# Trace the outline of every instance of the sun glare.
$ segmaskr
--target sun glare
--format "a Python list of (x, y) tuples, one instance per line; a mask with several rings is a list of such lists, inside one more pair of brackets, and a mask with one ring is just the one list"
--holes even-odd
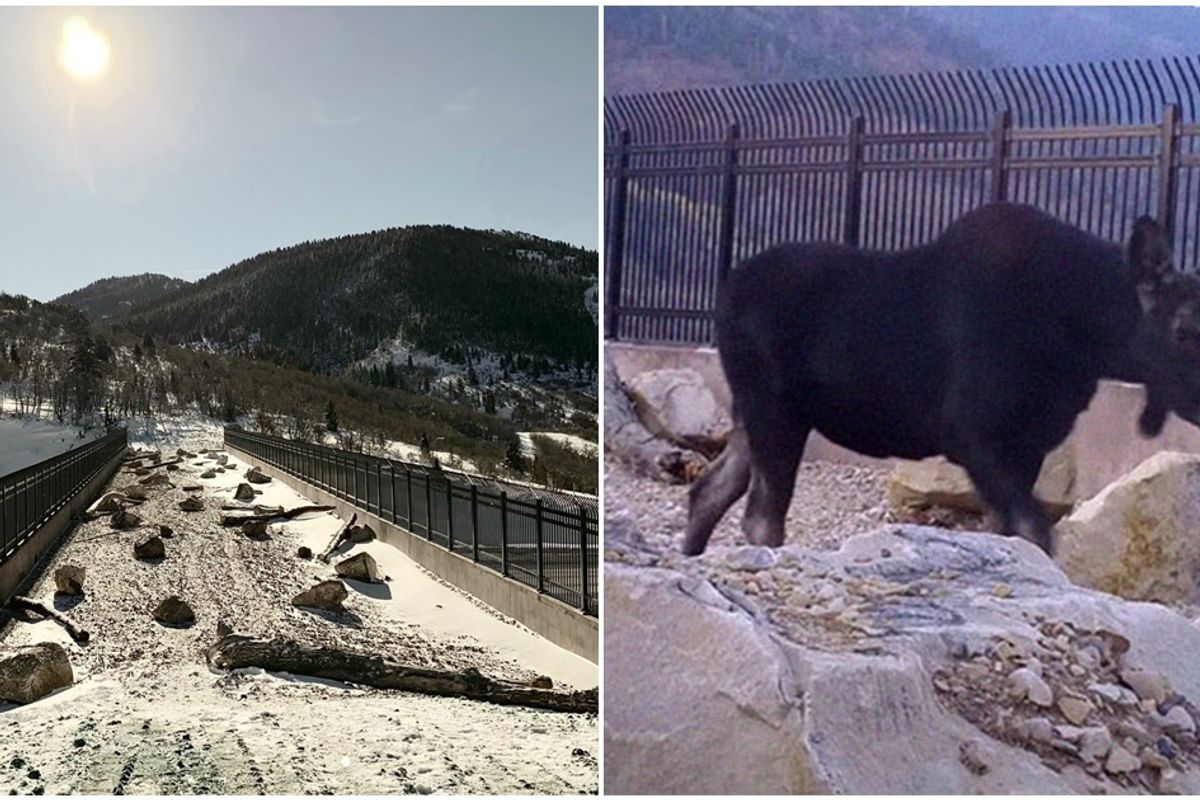
[(76, 16), (68, 19), (63, 25), (62, 36), (59, 48), (59, 61), (68, 74), (80, 81), (91, 81), (101, 76), (107, 68), (110, 58), (110, 46), (107, 38), (84, 18)]

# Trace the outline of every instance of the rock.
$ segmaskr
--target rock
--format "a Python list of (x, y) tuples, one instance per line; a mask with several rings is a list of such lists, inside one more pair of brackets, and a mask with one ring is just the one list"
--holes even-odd
[(1104, 759), (1108, 754), (1113, 742), (1111, 732), (1105, 726), (1096, 726), (1084, 730), (1079, 740), (1079, 755), (1085, 761), (1098, 761)]
[(1196, 729), (1195, 721), (1187, 709), (1180, 705), (1176, 705), (1169, 710), (1162, 719), (1162, 725), (1165, 730), (1169, 732), (1173, 732), (1194, 733)]
[(56, 588), (56, 593), (66, 595), (75, 596), (84, 595), (83, 588), (86, 570), (83, 566), (67, 564), (59, 567), (55, 570), (54, 576)]
[(182, 488), (183, 491), (187, 492), (202, 491), (203, 487), (198, 484), (185, 484)]
[(658, 437), (647, 429), (641, 420), (626, 387), (619, 377), (610, 359), (606, 358), (604, 390), (604, 422), (605, 430), (603, 440), (605, 451), (620, 461), (637, 474), (657, 480), (671, 483), (690, 482), (700, 475), (708, 462), (707, 458), (686, 448), (682, 448)]
[(200, 497), (196, 496), (189, 496), (179, 503), (180, 510), (187, 512), (197, 512), (204, 509), (204, 504)]
[(1144, 670), (1132, 668), (1121, 669), (1120, 676), (1121, 680), (1143, 700), (1150, 700), (1156, 705), (1164, 701), (1169, 693), (1169, 686), (1166, 680), (1162, 675)]
[(216, 456), (217, 463), (223, 466), (227, 464), (229, 460), (229, 455), (223, 453)]
[(1193, 534), (1200, 525), (1200, 456), (1169, 452), (1159, 452), (1082, 504), (1054, 527), (1056, 560), (1075, 583), (1124, 597), (1173, 604), (1200, 602), (1200, 584), (1192, 577), (1200, 573), (1200, 538)]
[(179, 465), (174, 463), (166, 465), (165, 469), (169, 472), (174, 472), (179, 470)]
[(249, 483), (243, 482), (237, 486), (234, 497), (240, 501), (252, 501), (256, 495), (255, 491)]
[(548, 676), (540, 675), (529, 681), (529, 686), (533, 688), (549, 690), (555, 688), (552, 679)]
[(959, 751), (960, 762), (972, 773), (980, 776), (986, 774), (990, 768), (984, 756), (978, 741), (968, 741), (960, 744)]
[(143, 521), (141, 517), (132, 512), (122, 508), (114, 512), (110, 520), (110, 528), (121, 530), (134, 529), (141, 525)]
[(1093, 683), (1088, 685), (1088, 690), (1094, 694), (1116, 705), (1127, 707), (1137, 706), (1138, 697), (1131, 689), (1112, 683)]
[[(1121, 660), (1158, 674), (1192, 703), (1200, 697), (1200, 631), (1174, 610), (1075, 586), (1044, 553), (1021, 539), (895, 524), (874, 533), (851, 537), (835, 552), (788, 545), (772, 550), (773, 567), (742, 577), (726, 567), (754, 548), (714, 545), (699, 559), (683, 559), (672, 553), (639, 563), (605, 561), (604, 668), (605, 789), (611, 794), (1049, 794), (1131, 790), (1129, 778), (1140, 771), (1142, 742), (1118, 732), (1119, 716), (1146, 718), (1140, 710), (1092, 713), (1089, 727), (1060, 726), (1074, 741), (1047, 732), (1047, 718), (1063, 720), (1058, 709), (1043, 712), (1011, 696), (1013, 665), (989, 655), (957, 659), (954, 648), (963, 641), (1035, 641), (1050, 652), (1032, 652), (1046, 668), (1042, 683), (1082, 688), (1105, 678), (1068, 679), (1065, 666), (1079, 639), (1105, 629), (1129, 640)], [(1097, 776), (1063, 767), (1064, 761), (1103, 750), (1102, 718), (1116, 747), (1090, 764)], [(777, 589), (751, 596), (731, 590), (729, 580), (770, 574)], [(980, 776), (961, 760), (960, 745), (975, 740), (988, 771)], [(999, 581), (1012, 586), (1020, 602), (997, 601), (991, 593)], [(1027, 670), (1016, 682), (1027, 696), (1037, 674)], [(1181, 757), (1179, 773), (1200, 776), (1200, 767)], [(1060, 626), (1048, 635), (1040, 632), (1051, 620)], [(1021, 723), (1020, 718), (1041, 714), (1044, 721)], [(1048, 645), (1062, 635), (1066, 648)]]
[(1104, 766), (1106, 771), (1113, 774), (1119, 774), (1133, 772), (1141, 767), (1141, 759), (1128, 752), (1121, 744), (1113, 744)]
[(214, 479), (217, 475), (215, 471), (210, 469), (204, 472), (199, 476), (203, 479)]
[(1024, 720), (1021, 724), (1021, 731), (1025, 738), (1037, 742), (1048, 743), (1052, 740), (1054, 733), (1054, 729), (1050, 720), (1044, 717), (1034, 717)]
[(299, 546), (297, 553), (297, 557), (302, 559), (311, 560), (313, 557), (313, 552), (309, 547), (305, 546)]
[(1179, 753), (1177, 745), (1168, 737), (1159, 737), (1154, 743), (1155, 750), (1169, 760), (1173, 760), (1178, 757)]
[(124, 494), (120, 492), (107, 492), (88, 509), (89, 513), (98, 514), (115, 512), (121, 510), (129, 498)]
[(154, 616), (158, 621), (171, 626), (186, 627), (192, 625), (195, 621), (195, 615), (191, 607), (179, 596), (173, 595), (162, 601), (154, 611)]
[(1026, 699), (1033, 704), (1044, 707), (1052, 705), (1053, 699), (1053, 693), (1049, 685), (1033, 671), (1027, 668), (1019, 668), (1010, 674), (1009, 678), (1013, 696), (1018, 700)]
[(165, 486), (170, 485), (170, 481), (166, 474), (162, 472), (157, 472), (146, 477), (139, 481), (140, 485), (150, 487)]
[(60, 688), (71, 686), (74, 680), (72, 668), (66, 651), (60, 644), (50, 642), (21, 647), (17, 653), (0, 658), (0, 701), (24, 705), (42, 698)]
[(140, 484), (132, 484), (122, 489), (123, 494), (130, 499), (143, 501), (148, 500), (149, 496), (147, 488)]
[(140, 560), (155, 560), (165, 558), (165, 548), (162, 539), (158, 536), (152, 536), (134, 545), (134, 557)]
[(218, 638), (223, 638), (233, 633), (233, 627), (223, 620), (218, 620), (216, 627)]
[(351, 542), (358, 543), (364, 543), (369, 542), (375, 539), (376, 535), (372, 528), (366, 525), (357, 525), (350, 528), (347, 532), (347, 537)]
[(260, 541), (264, 541), (269, 539), (268, 528), (268, 522), (264, 520), (249, 520), (241, 524), (240, 532), (248, 538)]
[(1086, 699), (1067, 695), (1062, 697), (1058, 702), (1058, 708), (1073, 725), (1082, 725), (1094, 709), (1094, 705)]
[(303, 607), (310, 607), (339, 612), (344, 610), (343, 604), (348, 595), (348, 590), (340, 580), (333, 579), (323, 581), (296, 595), (291, 601), (294, 606)]
[(335, 566), (335, 571), (340, 577), (374, 583), (380, 582), (376, 561), (368, 553), (362, 552), (338, 562)]
[(272, 481), (271, 477), (263, 473), (259, 467), (255, 466), (248, 469), (245, 475), (246, 480), (253, 484), (264, 484)]
[[(900, 460), (889, 475), (887, 483), (887, 494), (889, 505), (902, 515), (938, 508), (978, 515), (987, 511), (965, 470), (941, 456), (916, 461)], [(1072, 444), (1068, 442), (1047, 456), (1033, 491), (1055, 520), (1070, 511), (1076, 501)]]
[(733, 428), (732, 419), (696, 370), (689, 369), (662, 369), (639, 372), (624, 385), (642, 423), (651, 434), (687, 448), (704, 452), (720, 451)]
[(1170, 761), (1155, 748), (1151, 746), (1143, 746), (1139, 752), (1139, 759), (1143, 766), (1159, 770), (1169, 767)]
[(173, 529), (169, 526), (160, 524), (158, 527), (159, 533), (160, 538), (172, 538), (174, 535)]

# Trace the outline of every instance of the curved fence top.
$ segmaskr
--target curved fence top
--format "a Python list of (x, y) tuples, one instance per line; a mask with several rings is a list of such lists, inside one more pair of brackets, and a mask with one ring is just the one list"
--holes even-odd
[(984, 130), (997, 112), (1008, 109), (1015, 127), (1046, 127), (1155, 124), (1167, 103), (1179, 105), (1182, 122), (1200, 121), (1200, 57), (1179, 56), (1168, 58), (890, 75), (623, 95), (606, 98), (604, 106), (606, 143), (615, 143), (624, 129), (639, 143), (718, 141), (730, 124), (739, 124), (742, 138), (763, 139), (829, 135), (845, 132), (847, 120), (861, 116), (869, 133)]

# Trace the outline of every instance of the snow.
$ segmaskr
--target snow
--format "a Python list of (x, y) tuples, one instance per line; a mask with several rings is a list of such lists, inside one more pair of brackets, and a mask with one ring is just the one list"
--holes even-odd
[(597, 456), (599, 448), (595, 442), (576, 435), (554, 432), (521, 432), (517, 434), (520, 440), (522, 455), (532, 458), (536, 455), (536, 445), (533, 439), (534, 436), (545, 437), (570, 448), (583, 455)]
[(58, 424), (40, 419), (0, 417), (0, 475), (6, 475), (60, 454), (91, 440), (95, 435), (85, 434), (81, 436), (82, 430), (73, 426)]

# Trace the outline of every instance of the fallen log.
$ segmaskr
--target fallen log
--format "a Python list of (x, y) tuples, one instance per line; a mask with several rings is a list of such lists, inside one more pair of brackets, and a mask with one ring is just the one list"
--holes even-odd
[(330, 557), (333, 551), (339, 547), (342, 541), (346, 538), (351, 527), (355, 524), (357, 517), (357, 513), (354, 513), (348, 522), (343, 525), (334, 536), (330, 543), (318, 557), (321, 562), (328, 563)]
[(276, 519), (292, 519), (304, 513), (335, 510), (333, 506), (321, 505), (307, 505), (285, 510), (280, 513), (271, 512), (260, 514), (234, 514), (222, 515), (222, 526), (229, 527), (239, 526), (248, 521), (264, 521), (269, 522)]
[(278, 515), (284, 513), (285, 509), (281, 506), (272, 506), (256, 505), (252, 506), (238, 505), (223, 505), (220, 510), (227, 511), (237, 511), (248, 512), (260, 515), (271, 513)]
[(68, 619), (56, 611), (42, 604), (27, 597), (15, 596), (9, 600), (9, 607), (20, 611), (36, 613), (47, 619), (52, 620), (64, 628), (74, 641), (79, 644), (86, 644), (90, 639), (90, 633), (77, 627)]
[(360, 685), (444, 696), (453, 696), (505, 705), (512, 705), (572, 713), (598, 713), (598, 690), (566, 691), (534, 688), (528, 685), (493, 679), (472, 668), (460, 670), (442, 670), (407, 666), (379, 657), (330, 648), (312, 648), (284, 639), (257, 639), (230, 633), (208, 648), (206, 655), (210, 665), (223, 669), (257, 667), (265, 670), (318, 677)]
[(168, 465), (181, 463), (184, 460), (181, 458), (176, 458), (172, 460), (157, 462), (146, 465), (142, 465), (144, 468), (153, 470), (162, 467), (168, 466)]

